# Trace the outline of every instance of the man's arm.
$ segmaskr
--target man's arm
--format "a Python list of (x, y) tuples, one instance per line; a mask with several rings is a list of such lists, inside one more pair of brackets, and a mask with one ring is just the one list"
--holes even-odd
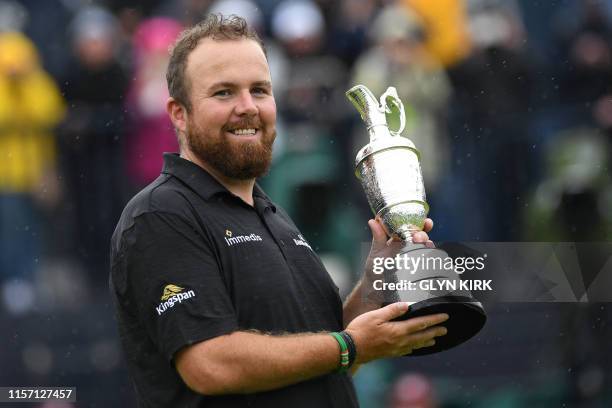
[(371, 283), (366, 277), (362, 277), (346, 299), (343, 306), (343, 319), (344, 327), (347, 327), (348, 325), (353, 319), (362, 314), (380, 308), (381, 303), (374, 300), (371, 295), (369, 298), (368, 295), (372, 294)]
[(335, 339), (327, 334), (304, 334), (276, 336), (250, 332), (236, 332), (196, 344), (179, 352), (176, 358), (176, 367), (186, 384), (196, 392), (207, 395), (218, 395), (232, 393), (249, 393), (279, 388), (329, 373), (338, 367), (340, 358), (338, 345)]
[[(185, 383), (196, 392), (207, 395), (216, 395), (259, 392), (279, 388), (333, 372), (339, 367), (339, 346), (335, 339), (327, 333), (287, 335), (271, 335), (249, 332), (235, 332), (189, 346), (178, 352), (175, 359), (176, 368)], [(415, 349), (435, 344), (434, 337), (446, 334), (446, 328), (437, 325), (449, 318), (446, 314), (429, 315), (400, 322), (389, 322), (407, 311), (406, 303), (397, 303), (359, 316), (345, 329), (354, 339), (358, 352), (355, 364), (362, 364), (374, 359), (405, 355)]]

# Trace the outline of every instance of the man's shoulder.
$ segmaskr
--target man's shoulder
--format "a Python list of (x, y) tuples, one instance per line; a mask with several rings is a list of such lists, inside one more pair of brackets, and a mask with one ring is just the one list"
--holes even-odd
[(118, 222), (113, 239), (116, 239), (135, 225), (137, 219), (143, 216), (158, 214), (169, 214), (189, 220), (191, 217), (190, 192), (175, 178), (166, 174), (162, 174), (158, 178), (135, 195), (126, 205)]

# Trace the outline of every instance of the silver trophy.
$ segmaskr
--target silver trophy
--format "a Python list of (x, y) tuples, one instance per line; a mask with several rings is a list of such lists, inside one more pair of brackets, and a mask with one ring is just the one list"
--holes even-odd
[[(385, 290), (383, 296), (383, 305), (401, 300), (411, 304), (409, 311), (400, 320), (441, 312), (448, 313), (451, 318), (443, 325), (448, 328), (448, 335), (437, 338), (435, 346), (415, 350), (409, 355), (424, 355), (446, 350), (464, 342), (480, 331), (487, 318), (481, 303), (468, 291), (461, 288), (459, 274), (452, 270), (444, 269), (439, 261), (449, 259), (446, 251), (411, 242), (413, 234), (422, 229), (429, 210), (426, 198), (420, 163), (420, 153), (411, 140), (401, 136), (405, 126), (405, 111), (395, 88), (390, 86), (379, 101), (365, 85), (356, 85), (345, 93), (357, 109), (366, 125), (371, 141), (359, 151), (356, 158), (356, 175), (360, 180), (365, 191), (371, 209), (389, 236), (397, 237), (406, 243), (400, 251), (400, 256), (421, 258), (422, 265), (433, 266), (417, 270), (406, 268), (398, 268), (384, 275), (385, 282), (404, 283), (406, 288), (412, 285), (412, 290)], [(398, 131), (389, 130), (386, 114), (398, 110), (400, 122)], [(430, 290), (419, 289), (419, 281), (441, 282), (440, 286), (430, 285)]]

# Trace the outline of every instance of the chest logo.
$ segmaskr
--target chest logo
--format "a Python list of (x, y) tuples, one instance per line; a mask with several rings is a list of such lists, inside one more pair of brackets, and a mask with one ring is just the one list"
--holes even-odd
[(164, 287), (163, 292), (161, 298), (161, 303), (156, 307), (156, 311), (158, 315), (160, 315), (177, 304), (189, 299), (195, 297), (195, 292), (191, 290), (186, 291), (185, 288), (173, 284), (169, 284)]
[(296, 239), (294, 238), (293, 240), (296, 246), (304, 246), (308, 248), (312, 251), (312, 249), (311, 247), (301, 234), (298, 234), (298, 239)]
[(232, 232), (228, 229), (226, 229), (224, 239), (228, 247), (235, 245), (242, 244), (250, 242), (263, 241), (260, 235), (252, 233), (249, 235), (238, 235), (234, 236)]

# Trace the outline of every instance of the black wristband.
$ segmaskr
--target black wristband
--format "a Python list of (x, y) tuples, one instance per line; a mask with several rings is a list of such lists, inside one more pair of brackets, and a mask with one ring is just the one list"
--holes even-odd
[(351, 367), (354, 363), (356, 359), (357, 353), (356, 347), (353, 339), (350, 335), (350, 334), (345, 331), (341, 331), (343, 332), (339, 332), (339, 333), (345, 341), (347, 345), (347, 347), (349, 355), (349, 363), (347, 369)]

